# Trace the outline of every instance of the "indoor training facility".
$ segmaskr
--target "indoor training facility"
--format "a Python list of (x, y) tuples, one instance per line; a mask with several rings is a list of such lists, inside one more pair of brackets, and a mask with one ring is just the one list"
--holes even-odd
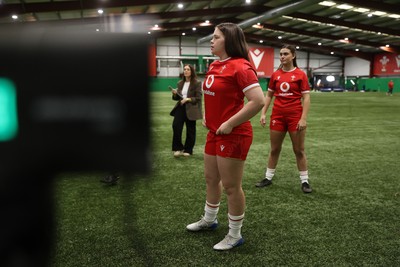
[[(41, 266), (61, 267), (78, 266), (313, 266), (400, 266), (400, 191), (398, 175), (400, 171), (400, 0), (87, 0), (0, 0), (0, 202), (2, 214), (0, 224), (0, 267)], [(173, 117), (169, 115), (174, 105), (169, 87), (175, 88), (182, 77), (184, 64), (192, 64), (199, 80), (204, 81), (210, 64), (219, 58), (211, 53), (210, 44), (215, 27), (224, 22), (236, 23), (243, 30), (249, 47), (249, 59), (257, 74), (260, 85), (265, 94), (272, 74), (280, 65), (279, 52), (283, 44), (295, 45), (297, 66), (306, 73), (309, 81), (311, 104), (307, 120), (306, 151), (313, 194), (303, 194), (298, 183), (298, 172), (290, 139), (284, 141), (273, 186), (258, 189), (255, 185), (264, 175), (270, 149), (270, 128), (260, 126), (260, 113), (252, 118), (253, 140), (245, 165), (242, 188), (246, 196), (246, 215), (242, 230), (245, 243), (241, 246), (222, 253), (213, 250), (212, 245), (223, 238), (228, 228), (226, 221), (226, 197), (221, 200), (219, 229), (196, 234), (186, 231), (187, 223), (198, 220), (204, 209), (205, 182), (203, 157), (207, 131), (197, 120), (196, 144), (190, 157), (173, 157), (171, 149)]]

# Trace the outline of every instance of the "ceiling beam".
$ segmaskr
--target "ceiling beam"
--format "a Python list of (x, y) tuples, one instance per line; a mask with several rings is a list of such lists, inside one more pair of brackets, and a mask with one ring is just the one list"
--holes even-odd
[[(289, 44), (299, 46), (303, 49), (304, 48), (309, 48), (306, 50), (310, 50), (310, 52), (321, 51), (327, 54), (334, 52), (336, 57), (338, 53), (339, 55), (356, 57), (364, 59), (370, 61), (373, 59), (373, 53), (366, 53), (358, 51), (353, 51), (345, 49), (337, 48), (329, 46), (322, 46), (312, 45), (309, 43), (298, 41), (284, 40), (284, 41), (271, 37), (263, 37), (263, 39), (270, 43), (274, 44), (275, 47), (280, 47), (284, 44)], [(250, 34), (246, 33), (246, 40), (252, 40), (259, 43), (260, 36), (256, 34)]]
[(235, 6), (237, 7), (215, 8), (199, 9), (195, 10), (177, 11), (167, 12), (153, 13), (149, 13), (161, 19), (187, 18), (188, 17), (203, 17), (213, 15), (224, 15), (237, 14), (241, 14), (245, 12), (251, 12), (255, 13), (259, 12), (260, 8), (264, 8), (264, 6)]
[(296, 10), (310, 6), (316, 3), (320, 2), (320, 0), (302, 0), (295, 2), (280, 6), (272, 9), (258, 16), (245, 20), (238, 24), (242, 29), (246, 28), (258, 23), (261, 23), (269, 19), (275, 18), (283, 15), (288, 14)]
[[(76, 0), (72, 1), (61, 1), (39, 2), (34, 2), (28, 3), (24, 2), (23, 7), (20, 3), (12, 4), (13, 3), (0, 5), (0, 15), (8, 15), (14, 13), (18, 14), (25, 13), (45, 12), (68, 11), (84, 9), (112, 8), (118, 7), (135, 6), (157, 5), (166, 4), (173, 4), (174, 2), (170, 0), (115, 0), (109, 1), (87, 0), (82, 1), (80, 0)], [(182, 0), (181, 3), (202, 2), (205, 0)]]
[[(290, 34), (301, 35), (331, 40), (339, 40), (341, 36), (292, 27), (284, 27), (268, 23), (270, 19), (285, 15), (328, 24), (347, 27), (349, 31), (360, 29), (371, 33), (380, 32), (392, 35), (396, 38), (400, 34), (392, 28), (386, 28), (351, 22), (341, 19), (334, 19), (297, 12), (306, 7), (312, 6), (319, 2), (318, 0), (296, 0), (279, 7), (270, 7), (263, 5), (244, 5), (236, 5), (232, 7), (185, 9), (174, 11), (151, 13), (129, 14), (133, 18), (144, 18), (145, 24), (159, 24), (165, 31), (159, 32), (160, 36), (180, 36), (184, 30), (188, 36), (195, 36), (199, 38), (212, 34), (215, 25), (220, 23), (229, 21), (240, 25), (244, 28), (250, 28), (253, 24), (264, 21), (268, 28), (278, 31), (286, 32)], [(126, 7), (157, 5), (165, 5), (173, 8), (177, 1), (169, 0), (115, 0), (111, 1), (89, 0), (78, 0), (64, 1), (34, 2), (11, 4), (0, 5), (0, 16), (9, 16), (13, 13), (19, 14), (26, 13), (35, 15), (41, 12), (53, 12), (74, 11), (81, 12), (85, 9), (110, 8), (122, 8), (115, 12), (101, 16), (76, 19), (65, 19), (46, 21), (38, 21), (34, 23), (78, 23), (93, 24), (100, 25), (106, 21), (108, 16), (121, 15), (126, 12)], [(339, 2), (346, 2), (355, 6), (361, 6), (375, 10), (385, 11), (389, 13), (395, 12), (395, 5), (378, 3), (374, 1), (343, 0)], [(332, 51), (336, 54), (343, 53), (354, 56), (352, 53), (360, 54), (353, 49), (337, 48), (331, 46), (322, 48), (318, 45), (295, 42), (305, 48), (309, 47), (310, 51), (317, 49), (328, 53)], [(351, 39), (351, 36), (345, 36), (350, 38), (350, 44), (374, 47), (385, 45), (362, 39)], [(241, 21), (236, 17), (248, 11), (253, 14), (250, 19)], [(214, 26), (206, 27), (199, 27), (202, 18), (209, 19)], [(393, 41), (389, 50), (395, 53), (400, 53), (400, 47)], [(187, 3), (202, 2), (210, 3), (213, 1), (199, 0), (180, 0), (183, 4)], [(282, 40), (274, 40), (270, 37), (269, 42), (278, 47), (281, 45)], [(257, 32), (254, 39), (257, 43), (260, 39), (267, 40), (261, 33)], [(181, 22), (167, 22), (172, 19), (181, 19)], [(192, 31), (192, 27), (196, 27), (197, 31)], [(367, 56), (361, 54), (361, 58), (366, 58)], [(28, 21), (17, 23), (33, 23)], [(20, 12), (10, 12), (18, 9)], [(212, 17), (219, 17), (213, 21)], [(171, 11), (176, 9), (167, 8)]]
[(358, 23), (346, 21), (342, 19), (335, 19), (313, 15), (301, 13), (300, 12), (296, 12), (289, 15), (292, 17), (299, 18), (307, 20), (314, 21), (346, 27), (350, 29), (360, 29), (365, 31), (374, 32), (379, 32), (384, 33), (395, 36), (399, 36), (399, 31), (393, 29), (381, 27), (379, 27), (371, 25), (366, 25)]
[[(263, 40), (266, 41), (263, 45), (280, 48), (284, 44), (291, 44), (296, 46), (300, 46), (303, 51), (318, 53), (317, 51), (323, 54), (332, 55), (329, 53), (334, 52), (336, 57), (340, 56), (347, 57), (356, 57), (364, 59), (370, 61), (373, 59), (374, 53), (369, 53), (359, 52), (327, 46), (322, 46), (312, 45), (308, 43), (296, 41), (295, 42), (288, 40), (287, 41), (277, 40), (276, 38), (268, 37), (264, 37)], [(154, 36), (158, 38), (165, 37), (173, 37), (180, 36), (182, 31), (173, 30), (173, 31), (154, 32)], [(253, 43), (259, 45), (260, 36), (256, 34), (245, 33), (246, 39), (249, 43)], [(192, 32), (189, 28), (187, 36), (194, 36), (194, 37), (203, 35), (199, 32)]]
[(398, 12), (399, 8), (399, 5), (397, 4), (391, 4), (383, 3), (383, 1), (369, 1), (351, 0), (343, 0), (345, 3), (353, 5), (353, 6), (367, 8), (371, 9), (374, 11), (378, 11), (376, 10), (383, 11), (389, 13), (393, 13)]
[[(320, 38), (329, 40), (338, 41), (345, 39), (347, 37), (348, 39), (348, 36), (342, 36), (327, 34), (319, 33), (315, 31), (310, 31), (297, 29), (292, 27), (283, 27), (278, 25), (274, 25), (267, 22), (263, 25), (263, 29), (260, 31), (272, 29), (270, 30), (272, 30), (290, 33), (294, 34)], [(364, 40), (353, 38), (349, 38), (348, 44), (368, 46), (370, 47), (377, 48), (378, 48), (387, 44), (385, 43), (380, 43)], [(400, 49), (393, 48), (396, 50), (400, 51)]]
[[(291, 3), (274, 8), (262, 14), (252, 18), (243, 21), (238, 24), (242, 29), (244, 29), (258, 23), (262, 23), (268, 19), (272, 19), (283, 15), (288, 14), (294, 11), (314, 4), (320, 2), (320, 0), (302, 0), (294, 3)], [(212, 39), (212, 35), (209, 35), (199, 39), (197, 42), (200, 43), (208, 41)]]
[[(139, 1), (127, 0), (115, 0), (102, 2), (90, 0), (86, 0), (84, 1), (73, 1), (62, 1), (30, 3), (26, 3), (22, 6), (21, 4), (8, 4), (0, 5), (0, 16), (10, 16), (11, 14), (34, 13), (46, 12), (69, 11), (87, 9), (110, 8), (122, 8), (132, 6), (144, 6), (158, 4), (172, 4), (170, 0), (143, 0)], [(162, 12), (158, 14), (172, 14), (162, 18), (173, 18), (185, 16), (205, 16), (208, 14), (212, 15), (217, 14), (222, 14), (241, 13), (245, 11), (256, 11), (266, 7), (260, 5), (245, 5), (245, 6), (221, 8), (213, 8), (193, 10), (185, 10), (169, 12)], [(182, 3), (187, 2), (205, 2), (200, 0), (193, 1), (181, 1)]]
[[(227, 18), (221, 18), (217, 19), (213, 19), (209, 26), (198, 26), (203, 23), (204, 23), (204, 20), (195, 20), (178, 22), (174, 22), (162, 23), (162, 28), (166, 30), (172, 30), (176, 28), (187, 29), (191, 29), (192, 27), (196, 27), (197, 29), (204, 28), (212, 28), (211, 32), (213, 32), (215, 25), (216, 25), (223, 22), (228, 20), (226, 19)], [(239, 20), (235, 18), (230, 18), (228, 19), (230, 22), (237, 23)]]

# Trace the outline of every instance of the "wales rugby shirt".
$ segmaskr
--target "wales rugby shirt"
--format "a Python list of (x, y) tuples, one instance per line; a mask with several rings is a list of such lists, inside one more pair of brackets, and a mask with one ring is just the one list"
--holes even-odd
[[(245, 91), (260, 85), (259, 84), (256, 72), (249, 62), (242, 58), (226, 58), (228, 59), (214, 61), (210, 66), (203, 83), (206, 125), (209, 130), (215, 133), (222, 123), (226, 121), (243, 108), (244, 104)], [(232, 134), (252, 135), (252, 130), (250, 121), (247, 121), (236, 127), (232, 130)]]
[(273, 111), (276, 112), (282, 111), (283, 112), (302, 112), (302, 106), (301, 102), (302, 94), (309, 93), (310, 89), (307, 76), (302, 70), (296, 67), (296, 68), (290, 71), (285, 71), (281, 69), (276, 70), (272, 75), (268, 86), (268, 90), (274, 93), (275, 100), (274, 101)]

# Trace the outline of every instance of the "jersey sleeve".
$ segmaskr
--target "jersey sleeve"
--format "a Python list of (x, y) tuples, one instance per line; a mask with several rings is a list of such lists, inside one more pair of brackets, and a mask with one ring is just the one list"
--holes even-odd
[(241, 89), (243, 93), (252, 88), (253, 88), (260, 85), (259, 84), (258, 78), (256, 72), (250, 64), (249, 62), (245, 61), (241, 68), (238, 68), (236, 75), (238, 85)]
[(310, 91), (310, 86), (308, 80), (308, 78), (305, 72), (301, 70), (303, 77), (302, 75), (301, 90), (302, 94), (307, 93), (311, 92)]
[(275, 92), (275, 82), (276, 70), (271, 76), (271, 78), (270, 78), (267, 90), (271, 92)]

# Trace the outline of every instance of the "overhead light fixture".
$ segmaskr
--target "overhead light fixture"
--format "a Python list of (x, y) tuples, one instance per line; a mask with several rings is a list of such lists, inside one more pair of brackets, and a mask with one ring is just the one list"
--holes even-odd
[(390, 45), (388, 44), (384, 45), (387, 47), (390, 47)]
[(381, 46), (378, 48), (384, 51), (394, 53), (393, 49), (388, 45), (384, 46)]
[(248, 4), (252, 3), (251, 2), (251, 0), (246, 0), (245, 2)]
[(12, 15), (12, 19), (14, 19), (14, 20), (18, 19), (18, 16), (16, 15)]
[(400, 18), (400, 15), (396, 14), (389, 14), (388, 17), (398, 19)]
[(98, 9), (97, 11), (99, 15), (100, 13), (100, 15), (104, 13), (103, 9)]
[(358, 52), (360, 50), (357, 48), (354, 50)]
[(319, 42), (318, 45), (321, 46), (323, 44)]
[(259, 43), (263, 43), (263, 40), (260, 40)]
[(352, 9), (353, 7), (353, 6), (346, 4), (342, 4), (337, 6), (336, 7), (336, 8), (348, 10), (348, 9)]
[(370, 11), (370, 9), (364, 8), (356, 8), (351, 11), (353, 11), (361, 13), (365, 13)]
[(183, 31), (182, 36), (185, 36), (187, 34), (184, 32)]
[(278, 39), (282, 39), (283, 37), (282, 36), (278, 36)]
[(375, 11), (370, 14), (377, 16), (382, 16), (388, 14), (386, 12), (380, 11)]
[(153, 31), (159, 31), (163, 29), (161, 28), (160, 28), (158, 24), (156, 24), (150, 29)]
[(296, 49), (299, 50), (301, 48), (298, 46), (296, 46)]
[(192, 30), (195, 31), (198, 29), (195, 27), (193, 27)]
[(198, 24), (201, 26), (211, 26), (212, 25), (209, 20), (205, 20), (205, 22)]
[(263, 25), (260, 23), (258, 23), (251, 26), (254, 28), (261, 29), (263, 28)]
[(185, 6), (181, 3), (179, 3), (178, 6), (179, 9), (181, 9)]
[(328, 6), (330, 7), (331, 6), (337, 5), (335, 4), (337, 3), (330, 1), (323, 1), (319, 3), (319, 5)]
[(366, 16), (371, 17), (374, 15), (370, 13)]
[(333, 51), (329, 53), (333, 55), (335, 53)]

